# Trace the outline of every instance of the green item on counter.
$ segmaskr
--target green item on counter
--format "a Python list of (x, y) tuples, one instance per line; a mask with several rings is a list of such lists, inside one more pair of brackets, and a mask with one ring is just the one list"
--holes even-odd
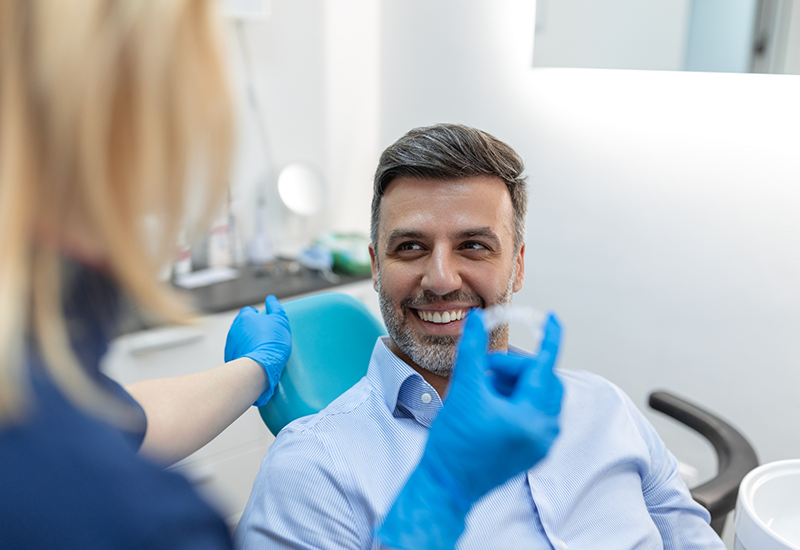
[(338, 273), (359, 276), (371, 275), (371, 265), (369, 251), (370, 238), (365, 235), (357, 233), (342, 234), (329, 232), (321, 235), (317, 240), (317, 244), (326, 247), (333, 253), (333, 272)]

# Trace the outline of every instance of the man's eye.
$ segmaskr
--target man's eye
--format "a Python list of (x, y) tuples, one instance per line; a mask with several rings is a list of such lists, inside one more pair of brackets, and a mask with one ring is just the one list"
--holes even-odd
[(464, 243), (462, 246), (463, 249), (470, 250), (477, 250), (475, 251), (484, 250), (488, 250), (488, 247), (483, 244), (478, 242), (474, 242), (470, 241), (471, 242)]
[(414, 242), (406, 242), (399, 245), (395, 250), (399, 252), (408, 251), (415, 251), (422, 250), (422, 246), (418, 243)]

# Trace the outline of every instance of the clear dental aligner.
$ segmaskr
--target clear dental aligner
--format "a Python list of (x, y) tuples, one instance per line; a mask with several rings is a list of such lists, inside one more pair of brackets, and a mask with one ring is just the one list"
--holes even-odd
[(543, 336), (542, 328), (546, 317), (545, 314), (528, 306), (516, 305), (496, 305), (484, 309), (484, 325), (487, 332), (491, 331), (500, 326), (512, 323), (526, 326), (534, 339), (537, 348)]

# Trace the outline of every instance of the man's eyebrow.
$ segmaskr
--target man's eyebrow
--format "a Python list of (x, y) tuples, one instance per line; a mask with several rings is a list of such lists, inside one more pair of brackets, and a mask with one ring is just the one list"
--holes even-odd
[(392, 248), (398, 241), (410, 239), (420, 240), (424, 238), (424, 233), (416, 230), (396, 229), (391, 231), (387, 239), (386, 248)]
[(457, 233), (455, 237), (460, 240), (465, 239), (469, 239), (478, 237), (490, 240), (496, 244), (500, 244), (500, 239), (494, 230), (488, 226), (484, 226), (486, 227), (472, 228)]

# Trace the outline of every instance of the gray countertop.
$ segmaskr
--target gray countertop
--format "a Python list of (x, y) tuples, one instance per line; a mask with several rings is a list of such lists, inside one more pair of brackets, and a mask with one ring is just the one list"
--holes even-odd
[[(334, 282), (320, 273), (294, 264), (291, 269), (276, 269), (268, 271), (260, 267), (246, 266), (239, 268), (239, 278), (189, 290), (175, 287), (179, 294), (186, 296), (198, 312), (205, 314), (211, 314), (239, 309), (249, 305), (263, 306), (264, 299), (270, 294), (282, 299), (318, 291), (333, 289), (339, 286), (361, 281), (368, 280), (370, 276), (337, 275)], [(148, 321), (131, 310), (129, 315), (125, 315), (120, 327), (120, 333), (124, 334), (155, 327), (160, 323)]]
[(186, 293), (198, 311), (205, 313), (214, 313), (233, 310), (249, 305), (263, 304), (266, 297), (271, 294), (281, 299), (317, 291), (332, 289), (338, 286), (369, 279), (369, 276), (336, 275), (336, 282), (327, 279), (319, 272), (300, 267), (293, 273), (268, 272), (262, 268), (251, 266), (239, 268), (240, 277), (236, 279), (190, 290), (179, 289), (179, 293)]

